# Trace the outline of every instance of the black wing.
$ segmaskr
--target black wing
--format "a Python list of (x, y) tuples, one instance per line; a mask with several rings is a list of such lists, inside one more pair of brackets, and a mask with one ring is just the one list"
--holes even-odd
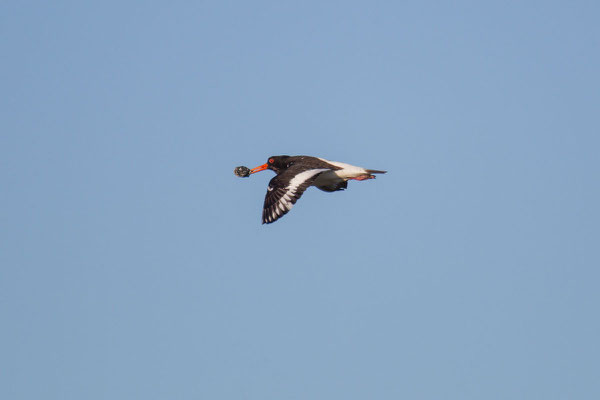
[(319, 174), (330, 169), (323, 169), (323, 168), (303, 170), (299, 168), (290, 167), (282, 173), (274, 177), (269, 183), (265, 199), (262, 216), (262, 223), (266, 224), (274, 222), (287, 213), (301, 196), (306, 189), (311, 185)]

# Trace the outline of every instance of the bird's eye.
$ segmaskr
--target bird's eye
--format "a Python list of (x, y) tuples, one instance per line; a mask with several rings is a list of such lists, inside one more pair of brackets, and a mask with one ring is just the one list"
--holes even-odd
[(274, 163), (274, 159), (272, 158), (271, 158), (267, 161), (272, 164)]

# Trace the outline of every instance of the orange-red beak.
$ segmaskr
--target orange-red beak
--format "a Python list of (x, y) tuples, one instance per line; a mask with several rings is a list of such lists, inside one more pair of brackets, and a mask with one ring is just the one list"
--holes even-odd
[(251, 174), (265, 170), (268, 168), (268, 164), (266, 163), (262, 165), (261, 165), (250, 170), (250, 174)]

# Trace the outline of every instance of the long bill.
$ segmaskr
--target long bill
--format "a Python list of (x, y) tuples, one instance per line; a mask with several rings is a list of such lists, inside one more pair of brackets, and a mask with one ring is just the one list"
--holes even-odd
[(267, 169), (268, 168), (268, 164), (266, 162), (265, 164), (258, 166), (250, 170), (250, 174), (254, 174), (254, 173), (262, 171)]

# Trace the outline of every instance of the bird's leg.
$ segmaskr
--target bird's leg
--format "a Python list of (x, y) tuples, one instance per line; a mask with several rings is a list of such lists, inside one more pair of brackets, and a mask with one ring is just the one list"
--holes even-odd
[(360, 181), (370, 179), (375, 179), (376, 177), (375, 175), (367, 174), (363, 175), (361, 175), (356, 177), (350, 178), (349, 179), (357, 180)]

